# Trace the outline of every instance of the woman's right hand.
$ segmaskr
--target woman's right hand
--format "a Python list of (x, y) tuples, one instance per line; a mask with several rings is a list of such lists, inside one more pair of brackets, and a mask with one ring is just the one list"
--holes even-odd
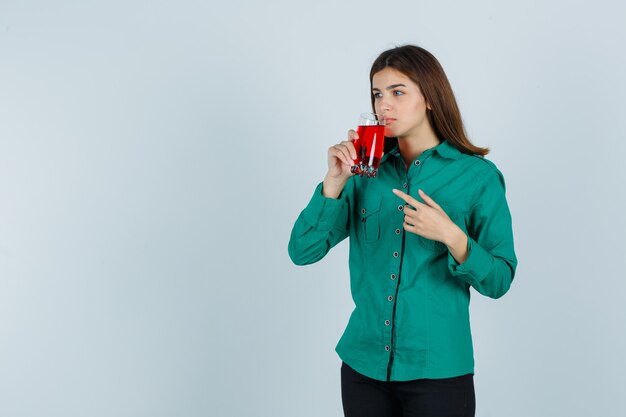
[(323, 193), (326, 197), (337, 198), (341, 192), (347, 181), (352, 174), (351, 169), (357, 156), (353, 141), (358, 138), (357, 132), (353, 130), (349, 130), (348, 135), (348, 140), (332, 146), (328, 150), (328, 171), (324, 180)]
[(353, 140), (358, 139), (357, 131), (349, 130), (348, 135), (348, 140), (342, 142), (333, 146), (328, 149), (328, 167), (327, 178), (331, 178), (337, 180), (346, 180), (352, 175), (351, 169), (357, 156), (355, 146), (354, 148)]

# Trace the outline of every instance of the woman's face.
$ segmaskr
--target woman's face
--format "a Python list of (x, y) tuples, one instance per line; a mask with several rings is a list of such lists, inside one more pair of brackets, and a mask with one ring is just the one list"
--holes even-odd
[(372, 81), (372, 93), (374, 97), (375, 110), (377, 114), (382, 116), (386, 123), (385, 136), (392, 137), (405, 137), (431, 130), (426, 114), (426, 110), (429, 106), (426, 102), (419, 87), (407, 76), (392, 68), (388, 67), (374, 74)]

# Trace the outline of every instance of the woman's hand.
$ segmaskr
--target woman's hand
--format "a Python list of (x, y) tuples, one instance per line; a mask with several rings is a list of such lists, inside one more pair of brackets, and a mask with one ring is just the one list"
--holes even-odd
[(439, 241), (445, 244), (453, 258), (460, 264), (464, 263), (468, 257), (468, 237), (449, 217), (441, 207), (431, 198), (421, 190), (417, 191), (426, 204), (420, 203), (412, 197), (396, 189), (393, 189), (394, 194), (403, 199), (406, 203), (412, 207), (405, 205), (404, 210), (405, 215), (404, 224), (404, 229), (408, 231), (429, 239)]
[(353, 141), (359, 137), (355, 130), (349, 130), (348, 135), (348, 140), (342, 142), (333, 146), (328, 149), (328, 170), (327, 177), (339, 180), (347, 180), (352, 175), (351, 170), (354, 160), (357, 156)]
[(337, 198), (340, 194), (347, 181), (352, 174), (351, 169), (357, 156), (353, 141), (358, 138), (357, 132), (353, 130), (349, 130), (348, 135), (348, 140), (332, 146), (328, 150), (328, 171), (324, 179), (323, 190), (323, 195), (330, 198)]
[(421, 190), (417, 191), (426, 204), (421, 203), (411, 196), (396, 189), (393, 189), (394, 194), (403, 199), (407, 204), (404, 208), (405, 219), (404, 220), (404, 229), (409, 232), (416, 234), (428, 239), (439, 241), (447, 245), (455, 238), (456, 234), (460, 229), (449, 217), (439, 205)]

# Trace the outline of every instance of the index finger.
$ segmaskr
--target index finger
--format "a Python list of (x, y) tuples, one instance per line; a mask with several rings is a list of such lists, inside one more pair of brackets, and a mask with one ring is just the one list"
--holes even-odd
[(407, 203), (413, 207), (416, 207), (421, 206), (424, 204), (407, 194), (401, 191), (396, 189), (392, 189), (392, 192), (396, 195), (401, 198)]

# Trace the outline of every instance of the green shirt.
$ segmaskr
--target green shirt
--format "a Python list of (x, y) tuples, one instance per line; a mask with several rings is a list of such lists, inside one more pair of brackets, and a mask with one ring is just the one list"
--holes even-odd
[[(391, 381), (404, 381), (425, 378), (447, 378), (475, 372), (469, 317), (470, 286), (483, 295), (497, 299), (507, 292), (513, 279), (517, 263), (514, 248), (511, 217), (505, 195), (505, 184), (502, 174), (493, 163), (480, 156), (464, 154), (446, 140), (424, 152), (406, 169), (397, 147), (383, 157), (377, 178), (351, 176), (338, 199), (323, 197), (320, 183), (306, 208), (302, 211), (293, 228), (288, 248), (291, 259), (297, 265), (311, 264), (323, 258), (330, 249), (346, 238), (350, 238), (349, 266), (351, 291), (355, 306), (346, 329), (335, 349), (341, 359), (358, 372), (373, 379)], [(420, 188), (435, 201), (468, 236), (468, 257), (463, 264), (457, 263), (443, 243), (427, 239), (403, 230), (403, 200), (391, 192), (393, 188), (401, 190), (423, 203), (417, 192)]]

